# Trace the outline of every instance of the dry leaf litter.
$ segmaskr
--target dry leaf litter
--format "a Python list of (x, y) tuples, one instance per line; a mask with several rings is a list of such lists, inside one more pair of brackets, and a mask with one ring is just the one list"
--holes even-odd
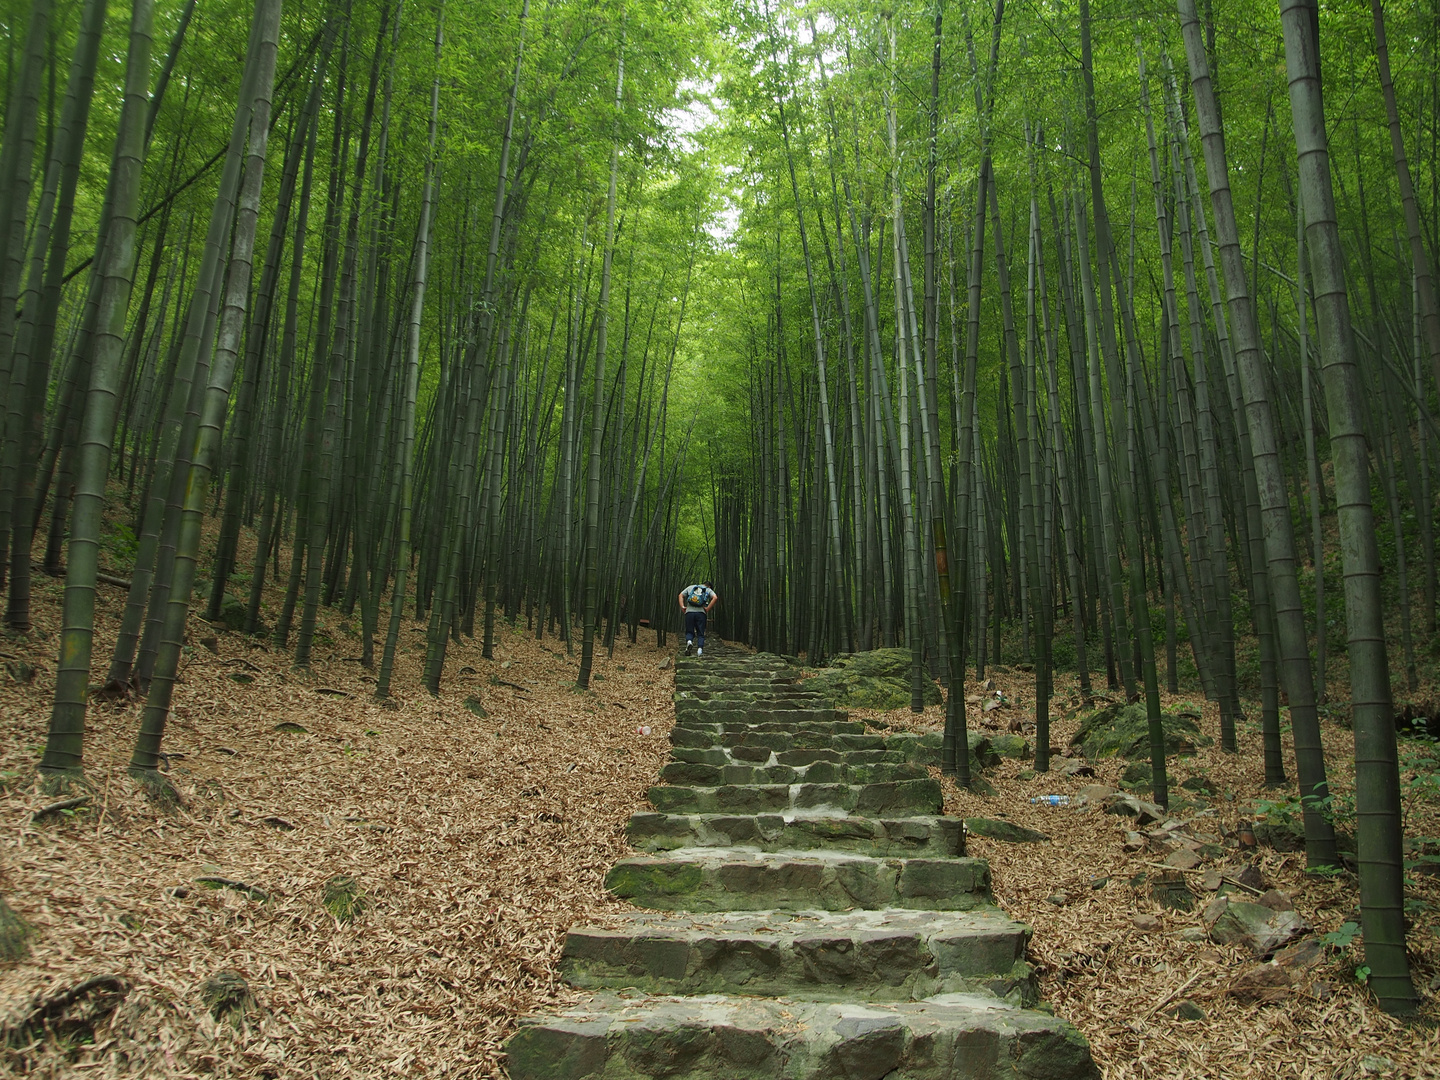
[[(621, 641), (612, 660), (599, 650), (591, 692), (573, 690), (576, 663), (555, 640), (504, 627), (492, 662), (469, 639), (452, 646), (439, 700), (420, 689), (424, 628), (406, 623), (391, 709), (373, 702), (352, 620), (322, 609), (315, 664), (303, 675), (263, 644), (192, 619), (190, 640), (217, 639), (188, 653), (165, 742), (169, 778), (184, 802), (172, 813), (156, 808), (125, 774), (140, 706), (92, 704), (86, 746), (89, 803), (32, 823), (33, 813), (56, 802), (32, 783), (49, 713), (61, 582), (38, 581), (35, 634), (0, 643), (10, 676), (0, 675), (0, 895), (34, 928), (30, 958), (0, 966), (0, 1020), (8, 1031), (0, 1069), (39, 1077), (502, 1077), (501, 1046), (519, 1015), (573, 997), (555, 976), (565, 928), (625, 909), (601, 888), (609, 864), (628, 852), (621, 830), (667, 756), (673, 682), (665, 650)], [(1095, 776), (1019, 778), (1028, 764), (1007, 759), (989, 774), (996, 793), (982, 798), (945, 781), (947, 813), (1004, 817), (1052, 836), (1048, 844), (1014, 845), (973, 837), (971, 852), (991, 860), (997, 902), (1036, 929), (1032, 949), (1045, 999), (1086, 1034), (1107, 1078), (1440, 1076), (1433, 980), (1440, 966), (1435, 909), (1416, 915), (1410, 938), (1416, 981), (1426, 999), (1422, 1021), (1405, 1025), (1384, 1015), (1334, 956), (1276, 1003), (1235, 995), (1236, 978), (1256, 964), (1241, 948), (1196, 940), (1207, 893), (1195, 880), (1196, 913), (1169, 912), (1126, 883), (1160, 856), (1122, 846), (1134, 822), (1082, 806), (1032, 806), (1030, 798), (1118, 780), (1122, 762), (1098, 762)], [(1229, 833), (1263, 791), (1258, 733), (1245, 728), (1239, 756), (1204, 748), (1175, 771), (1203, 773), (1228, 795), (1194, 829)], [(1262, 851), (1253, 861), (1320, 934), (1354, 917), (1355, 880), (1306, 877), (1301, 856)], [(90, 992), (92, 1023), (23, 1025), (94, 978), (116, 975), (124, 990)], [(989, 714), (970, 708), (971, 726), (1000, 725), (1024, 714), (1031, 676), (996, 674), (1007, 708)], [(205, 985), (234, 972), (253, 998), (213, 1019)], [(108, 657), (124, 593), (101, 587), (95, 655)], [(1327, 724), (1328, 757), (1337, 790), (1350, 784), (1348, 731)], [(893, 727), (939, 730), (942, 711), (855, 714)], [(356, 915), (344, 922), (326, 910), (327, 885), (347, 877), (358, 896)], [(1052, 742), (1063, 748), (1075, 722), (1057, 716)], [(1415, 898), (1440, 902), (1435, 878), (1422, 878)], [(1205, 1019), (1175, 1019), (1179, 1001), (1195, 1003)], [(1434, 836), (1436, 807), (1416, 809)], [(1203, 724), (1213, 735), (1219, 718), (1207, 704)]]

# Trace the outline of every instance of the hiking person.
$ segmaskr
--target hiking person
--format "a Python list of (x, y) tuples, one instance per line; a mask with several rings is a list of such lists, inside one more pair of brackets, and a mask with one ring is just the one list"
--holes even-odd
[(719, 597), (709, 581), (689, 586), (681, 590), (677, 597), (680, 608), (684, 615), (684, 631), (686, 639), (685, 655), (689, 656), (697, 641), (696, 654), (703, 655), (707, 619), (709, 610), (717, 603)]

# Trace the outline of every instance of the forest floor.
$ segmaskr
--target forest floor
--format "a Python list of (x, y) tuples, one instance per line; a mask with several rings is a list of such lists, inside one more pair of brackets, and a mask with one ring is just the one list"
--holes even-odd
[[(126, 775), (140, 708), (93, 703), (85, 749), (89, 803), (32, 823), (33, 813), (55, 802), (33, 783), (53, 690), (61, 582), (39, 578), (34, 634), (0, 645), (0, 859), (0, 894), (33, 929), (30, 958), (0, 966), (0, 1072), (49, 1077), (500, 1077), (500, 1048), (518, 1015), (571, 996), (555, 975), (564, 929), (626, 908), (603, 891), (604, 871), (628, 851), (622, 828), (666, 758), (673, 719), (671, 650), (621, 641), (612, 660), (599, 651), (592, 691), (573, 690), (576, 663), (556, 641), (504, 626), (492, 661), (469, 639), (452, 647), (439, 699), (419, 688), (424, 628), (406, 624), (391, 709), (373, 702), (352, 620), (322, 608), (313, 670), (303, 675), (266, 644), (195, 621), (164, 749), (182, 805), (168, 812), (151, 803)], [(997, 902), (1036, 929), (1032, 949), (1045, 999), (1086, 1033), (1107, 1078), (1440, 1076), (1437, 994), (1440, 970), (1440, 878), (1419, 879), (1410, 942), (1423, 1018), (1405, 1025), (1385, 1016), (1354, 978), (1355, 950), (1341, 951), (1279, 1003), (1244, 1002), (1229, 991), (1251, 961), (1236, 948), (1191, 940), (1200, 915), (1166, 912), (1126, 884), (1156, 856), (1123, 851), (1123, 820), (1073, 808), (1030, 805), (1029, 798), (1118, 780), (1121, 763), (1100, 763), (1097, 778), (1020, 777), (1028, 764), (1008, 759), (989, 773), (996, 794), (982, 797), (946, 785), (948, 813), (1005, 817), (1053, 836), (1051, 843), (1012, 846), (974, 837), (971, 852), (991, 860)], [(1213, 814), (1229, 829), (1269, 793), (1262, 785), (1258, 730), (1245, 725), (1238, 756), (1207, 747), (1175, 768), (1175, 782), (1202, 772), (1221, 790)], [(1300, 856), (1263, 852), (1260, 868), (1321, 934), (1354, 917), (1356, 879), (1306, 877)], [(39, 1039), (24, 1020), (87, 979), (117, 975), (129, 989), (116, 1009), (92, 1023), (74, 1006), (72, 1027)], [(212, 1020), (200, 988), (221, 970), (242, 975), (255, 999), (242, 1023)], [(1005, 725), (1031, 700), (1031, 677), (999, 670), (994, 676), (1010, 704), (987, 718)], [(108, 657), (124, 593), (102, 585), (95, 655)], [(347, 922), (324, 906), (327, 883), (344, 876), (357, 884), (363, 908)], [(1349, 790), (1350, 732), (1327, 721), (1326, 737), (1337, 790)], [(938, 729), (940, 710), (859, 715), (894, 726)], [(1435, 804), (1413, 806), (1411, 829), (1440, 836)], [(1167, 1013), (1182, 996), (1199, 1005), (1206, 1018), (1180, 1021)], [(1056, 718), (1054, 743), (1064, 746), (1074, 722)], [(1157, 915), (1159, 929), (1138, 930), (1136, 915)], [(1205, 731), (1215, 735), (1217, 715), (1205, 707)], [(466, 707), (472, 696), (483, 702), (485, 718)]]

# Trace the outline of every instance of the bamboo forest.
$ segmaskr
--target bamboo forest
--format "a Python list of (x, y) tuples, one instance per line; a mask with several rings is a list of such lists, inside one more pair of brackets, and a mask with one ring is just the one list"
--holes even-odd
[(1397, 0), (0, 0), (0, 819), (0, 1074), (41, 1077), (508, 1077), (514, 1080), (876, 1080), (1440, 1076), (1440, 2)]

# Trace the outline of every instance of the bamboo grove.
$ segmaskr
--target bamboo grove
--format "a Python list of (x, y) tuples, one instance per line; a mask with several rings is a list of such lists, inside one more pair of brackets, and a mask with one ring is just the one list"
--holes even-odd
[[(102, 699), (143, 703), (130, 770), (158, 791), (165, 724), (196, 621), (220, 621), (309, 666), (321, 606), (359, 614), (361, 661), (381, 699), (395, 693), (395, 655), (423, 643), (423, 692), (443, 693), (449, 642), (476, 636), (489, 657), (501, 621), (564, 640), (585, 689), (595, 650), (649, 626), (663, 646), (680, 584), (712, 576), (723, 636), (811, 659), (883, 646), (909, 649), (918, 710), (927, 666), (947, 688), (944, 770), (969, 785), (964, 688), (998, 662), (1033, 666), (1036, 771), (1048, 769), (1054, 673), (1145, 704), (1157, 803), (1169, 802), (1160, 685), (1216, 701), (1226, 750), (1258, 719), (1266, 781), (1299, 786), (1311, 867), (1340, 863), (1321, 730), (1327, 716), (1354, 728), (1356, 844), (1369, 983), (1389, 1011), (1415, 1009), (1407, 959), (1395, 700), (1435, 677), (1435, 491), (1440, 322), (1431, 265), (1440, 241), (1440, 10), (1432, 3), (1199, 0), (954, 0), (898, 5), (679, 0), (423, 0), (9, 0), (0, 158), (0, 529), (7, 632), (34, 633), (33, 574), (64, 576), (53, 712), (40, 772), (58, 784), (81, 775), (86, 711)], [(125, 596), (114, 640), (95, 635), (96, 588)]]
[[(89, 696), (145, 702), (130, 769), (153, 784), (191, 613), (264, 638), (308, 667), (321, 604), (360, 614), (362, 662), (384, 699), (411, 623), (424, 626), (425, 688), (439, 694), (448, 642), (479, 634), (490, 657), (498, 618), (559, 635), (579, 658), (578, 685), (587, 686), (594, 651), (670, 612), (672, 579), (689, 571), (677, 541), (688, 429), (676, 366), (692, 270), (710, 238), (700, 227), (710, 195), (699, 169), (672, 145), (660, 120), (693, 60), (674, 40), (685, 13), (549, 3), (541, 10), (392, 1), (283, 4), (278, 0), (223, 4), (35, 0), (13, 18), (3, 151), (4, 437), (0, 495), (8, 631), (30, 633), (32, 562), (66, 581), (54, 710), (41, 771), (60, 778), (80, 773)], [(120, 631), (102, 654), (93, 635), (96, 584), (126, 591)]]
[[(926, 664), (948, 687), (944, 768), (968, 785), (965, 682), (1001, 662), (1034, 666), (1035, 770), (1048, 769), (1054, 672), (1073, 671), (1084, 694), (1104, 688), (1145, 704), (1156, 801), (1169, 802), (1160, 684), (1218, 702), (1221, 746), (1234, 752), (1242, 725), (1258, 720), (1267, 783), (1298, 782), (1311, 867), (1340, 863), (1320, 731), (1322, 711), (1354, 726), (1355, 812), (1364, 937), (1372, 987), (1387, 1010), (1416, 1007), (1404, 948), (1404, 891), (1395, 702), (1431, 673), (1436, 612), (1433, 475), (1440, 326), (1430, 268), (1437, 241), (1435, 51), (1440, 31), (1434, 6), (1196, 3), (961, 3), (903, 6), (793, 6), (761, 2), (743, 12), (729, 35), (734, 53), (722, 79), (740, 223), (726, 283), (723, 349), (732, 359), (713, 456), (717, 584), (735, 634), (772, 650), (822, 655), (896, 645), (910, 649), (917, 712)], [(1392, 61), (1385, 30), (1405, 51)]]

